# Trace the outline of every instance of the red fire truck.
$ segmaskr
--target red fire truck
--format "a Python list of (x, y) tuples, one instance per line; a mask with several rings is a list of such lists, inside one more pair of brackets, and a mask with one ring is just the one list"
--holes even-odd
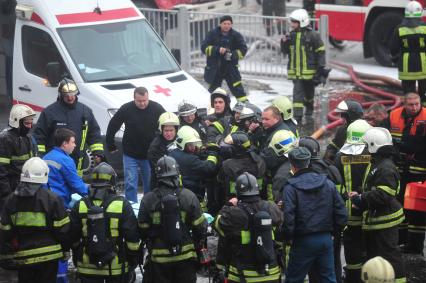
[[(405, 7), (409, 1), (407, 0), (317, 0), (315, 5), (316, 17), (323, 15), (328, 15), (329, 19), (329, 32), (331, 37), (338, 40), (359, 41), (363, 41), (364, 58), (374, 57), (381, 65), (388, 66), (392, 65), (388, 44), (389, 40), (393, 33), (396, 26), (400, 24), (404, 16), (404, 11)], [(425, 7), (426, 0), (417, 0)], [(426, 21), (426, 11), (423, 12), (423, 20)]]

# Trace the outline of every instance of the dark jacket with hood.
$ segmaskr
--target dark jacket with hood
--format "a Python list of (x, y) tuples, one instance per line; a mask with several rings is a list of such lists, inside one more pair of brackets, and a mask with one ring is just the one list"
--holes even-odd
[(341, 228), (346, 225), (348, 218), (347, 212), (343, 201), (336, 189), (334, 184), (325, 176), (315, 173), (310, 169), (302, 169), (295, 174), (288, 182), (284, 190), (283, 204), (284, 208), (284, 235), (287, 240), (291, 240), (296, 237), (321, 232), (333, 232)]

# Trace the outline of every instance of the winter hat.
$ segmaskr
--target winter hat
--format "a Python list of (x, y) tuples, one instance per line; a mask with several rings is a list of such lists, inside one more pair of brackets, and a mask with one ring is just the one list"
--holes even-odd
[(289, 160), (291, 164), (295, 167), (299, 169), (306, 168), (309, 166), (311, 155), (308, 149), (304, 147), (299, 147), (290, 151), (288, 155)]
[(233, 23), (232, 17), (229, 15), (225, 15), (220, 18), (220, 23), (224, 22), (225, 21), (231, 21), (229, 22)]

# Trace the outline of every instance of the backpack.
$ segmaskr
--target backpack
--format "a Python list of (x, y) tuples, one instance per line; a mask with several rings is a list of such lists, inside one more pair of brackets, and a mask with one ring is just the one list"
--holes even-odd
[(244, 210), (249, 217), (250, 243), (254, 251), (257, 269), (259, 274), (268, 274), (269, 266), (273, 264), (276, 260), (276, 256), (275, 252), (273, 239), (272, 235), (273, 231), (272, 224), (272, 219), (270, 214), (268, 210), (268, 203), (264, 202), (262, 207), (259, 211), (254, 211), (253, 208), (248, 205), (243, 203), (239, 203), (238, 206)]
[(105, 209), (111, 202), (118, 198), (113, 198), (107, 202), (101, 204), (101, 206), (94, 205), (90, 199), (86, 197), (83, 200), (88, 208), (86, 226), (87, 224), (87, 237), (85, 243), (85, 247), (89, 258), (89, 262), (100, 268), (106, 265), (110, 265), (111, 261), (117, 256), (115, 246), (111, 236), (111, 232), (109, 228), (109, 219), (105, 213)]
[(177, 255), (181, 253), (182, 249), (183, 240), (184, 234), (184, 227), (183, 223), (181, 219), (179, 199), (179, 192), (180, 188), (178, 188), (171, 194), (167, 194), (163, 196), (159, 195), (160, 200), (161, 218), (161, 222), (162, 228), (161, 230), (163, 239), (168, 244), (169, 250), (172, 255)]

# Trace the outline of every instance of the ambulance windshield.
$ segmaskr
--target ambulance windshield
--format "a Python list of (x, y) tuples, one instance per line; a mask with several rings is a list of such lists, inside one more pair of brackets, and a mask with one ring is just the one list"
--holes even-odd
[(135, 21), (119, 22), (107, 24), (74, 27), (68, 28), (59, 28), (58, 32), (72, 59), (83, 78), (85, 82), (110, 81), (131, 79), (162, 74), (172, 73), (180, 70), (180, 68), (165, 46), (154, 31), (149, 25), (146, 20), (139, 20)]

